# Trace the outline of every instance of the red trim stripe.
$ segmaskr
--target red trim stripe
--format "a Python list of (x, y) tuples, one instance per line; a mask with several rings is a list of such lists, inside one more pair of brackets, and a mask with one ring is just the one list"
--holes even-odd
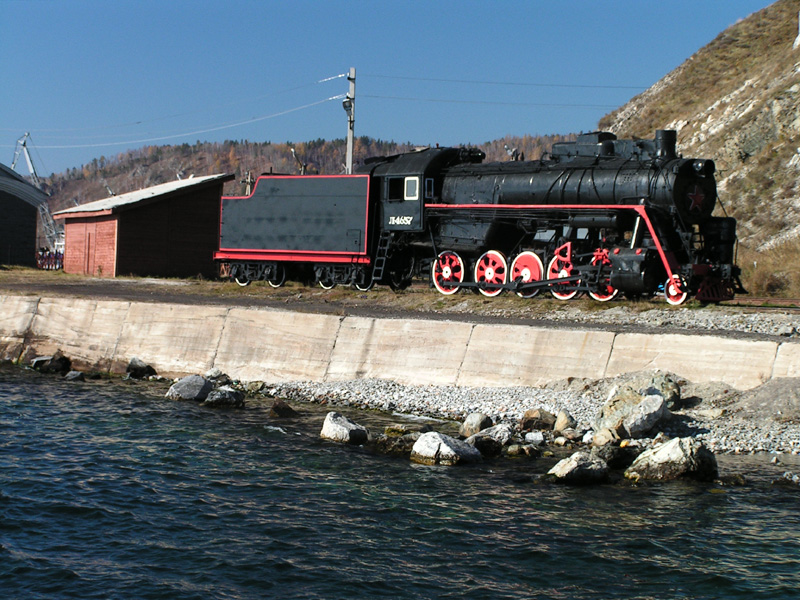
[(237, 251), (224, 249), (214, 253), (214, 260), (267, 261), (290, 262), (342, 263), (347, 264), (370, 264), (371, 260), (369, 256), (353, 253), (296, 252), (290, 251), (248, 250)]

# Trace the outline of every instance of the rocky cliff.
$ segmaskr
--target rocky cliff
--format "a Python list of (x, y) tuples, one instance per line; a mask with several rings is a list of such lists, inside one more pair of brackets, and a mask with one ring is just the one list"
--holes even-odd
[(767, 251), (790, 242), (797, 247), (800, 236), (800, 65), (800, 37), (798, 33), (799, 0), (781, 0), (729, 27), (710, 43), (650, 88), (601, 120), (599, 128), (612, 131), (621, 137), (652, 137), (654, 129), (674, 129), (678, 131), (679, 151), (686, 156), (711, 157), (717, 162), (720, 199), (727, 212), (739, 220), (739, 235), (743, 246), (755, 251)]

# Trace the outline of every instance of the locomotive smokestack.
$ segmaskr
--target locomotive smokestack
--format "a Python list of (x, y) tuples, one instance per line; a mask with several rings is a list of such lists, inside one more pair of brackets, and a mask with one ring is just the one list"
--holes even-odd
[(677, 157), (676, 149), (677, 137), (677, 132), (674, 130), (657, 130), (656, 132), (655, 141), (658, 158), (673, 159)]

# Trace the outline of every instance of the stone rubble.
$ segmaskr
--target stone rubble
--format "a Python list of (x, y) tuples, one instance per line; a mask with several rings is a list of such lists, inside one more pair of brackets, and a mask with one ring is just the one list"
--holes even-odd
[[(321, 383), (309, 382), (292, 382), (268, 385), (262, 390), (265, 395), (290, 401), (307, 401), (333, 406), (347, 407), (461, 422), (471, 413), (482, 413), (490, 417), (495, 424), (507, 423), (516, 427), (527, 411), (537, 407), (555, 415), (566, 409), (576, 422), (575, 435), (585, 443), (597, 437), (592, 426), (599, 414), (607, 395), (604, 387), (592, 381), (574, 389), (559, 389), (526, 387), (482, 388), (404, 385), (386, 380), (362, 379), (349, 381)], [(727, 413), (724, 407), (713, 406), (713, 401), (701, 401), (694, 406), (672, 411), (673, 417), (660, 424), (643, 439), (634, 440), (643, 449), (673, 437), (691, 437), (703, 443), (716, 454), (765, 452), (800, 454), (800, 421), (786, 422), (759, 420)], [(626, 376), (620, 376), (620, 383), (625, 384)], [(542, 443), (537, 439), (530, 441), (536, 444)], [(627, 376), (628, 381), (636, 376)]]

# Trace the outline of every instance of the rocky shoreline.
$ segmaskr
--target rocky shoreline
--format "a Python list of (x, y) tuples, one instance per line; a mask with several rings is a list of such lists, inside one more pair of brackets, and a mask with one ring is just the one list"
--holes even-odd
[[(332, 441), (368, 446), (379, 452), (404, 455), (414, 462), (433, 465), (457, 465), (500, 456), (561, 458), (547, 473), (534, 476), (536, 480), (579, 485), (609, 482), (684, 479), (715, 482), (721, 485), (744, 485), (745, 478), (738, 471), (719, 473), (717, 455), (758, 455), (769, 457), (770, 468), (783, 474), (771, 480), (773, 485), (800, 486), (800, 477), (796, 470), (800, 464), (799, 380), (791, 379), (774, 380), (754, 390), (742, 393), (722, 384), (698, 386), (665, 373), (637, 373), (602, 381), (570, 380), (545, 388), (463, 388), (401, 385), (383, 380), (363, 380), (326, 384), (295, 382), (268, 387), (258, 382), (249, 383), (250, 391), (268, 397), (318, 403), (329, 407), (382, 411), (398, 417), (426, 417), (439, 422), (416, 427), (390, 425), (381, 433), (372, 432), (337, 411), (329, 412), (319, 436)], [(440, 433), (447, 421), (459, 426), (457, 436)]]
[[(471, 413), (485, 413), (496, 423), (517, 424), (527, 410), (540, 408), (554, 414), (566, 409), (578, 423), (575, 429), (585, 433), (590, 431), (604, 403), (614, 390), (624, 387), (641, 389), (657, 372), (636, 373), (605, 380), (571, 379), (545, 387), (471, 388), (440, 386), (410, 386), (384, 380), (360, 380), (330, 383), (294, 382), (263, 386), (258, 393), (293, 401), (309, 401), (340, 408), (348, 407), (461, 422)], [(695, 385), (676, 376), (671, 376), (682, 389), (681, 404), (670, 410), (671, 418), (666, 420), (648, 436), (636, 441), (644, 447), (652, 447), (655, 440), (676, 437), (692, 437), (702, 442), (716, 454), (742, 454), (765, 453), (791, 455), (800, 455), (800, 379), (777, 379), (745, 393), (722, 384)]]
[[(495, 424), (508, 424), (516, 428), (527, 412), (538, 409), (556, 415), (565, 410), (574, 421), (572, 445), (578, 438), (584, 443), (602, 427), (599, 423), (604, 406), (616, 397), (632, 396), (638, 402), (656, 394), (665, 399), (665, 413), (635, 436), (620, 430), (622, 438), (634, 436), (636, 445), (647, 448), (664, 439), (690, 437), (704, 444), (715, 454), (749, 454), (800, 455), (800, 378), (776, 378), (751, 390), (739, 391), (724, 383), (696, 384), (676, 375), (657, 371), (636, 372), (600, 380), (569, 378), (539, 387), (466, 387), (404, 384), (382, 379), (363, 379), (334, 382), (295, 381), (282, 383), (233, 381), (226, 375), (215, 369), (203, 376), (195, 375), (184, 378), (182, 383), (193, 382), (201, 392), (203, 402), (211, 391), (213, 405), (239, 408), (245, 406), (245, 397), (315, 403), (330, 407), (380, 411), (388, 414), (462, 423), (471, 413), (485, 414)], [(68, 380), (84, 378), (82, 373), (70, 370), (70, 358), (58, 354), (52, 357), (38, 357), (30, 366), (45, 373), (61, 373)], [(128, 378), (162, 380), (151, 367), (134, 357), (128, 367)], [(546, 431), (545, 442), (555, 443), (558, 436)], [(197, 399), (192, 386), (190, 396)]]
[[(331, 409), (319, 435), (329, 440), (366, 446), (380, 453), (403, 455), (423, 464), (452, 465), (502, 456), (563, 457), (543, 478), (565, 483), (596, 483), (618, 478), (663, 480), (681, 478), (737, 484), (744, 480), (718, 474), (716, 455), (770, 454), (772, 465), (800, 466), (800, 380), (778, 378), (745, 393), (723, 384), (696, 385), (669, 373), (640, 372), (603, 380), (569, 379), (542, 387), (483, 388), (402, 385), (388, 380), (366, 379), (329, 383), (295, 382), (276, 384), (234, 381), (216, 368), (203, 375), (189, 375), (173, 382), (158, 376), (153, 368), (134, 357), (128, 367), (127, 379), (171, 384), (165, 396), (173, 400), (196, 401), (208, 408), (241, 409), (248, 403), (272, 405), (269, 413), (274, 419), (300, 416), (287, 402), (312, 403), (332, 409), (379, 412), (399, 422), (374, 432)], [(31, 367), (44, 373), (63, 374), (65, 381), (85, 381), (85, 373), (71, 370), (69, 358), (59, 355), (34, 359)], [(800, 486), (800, 475), (786, 470), (780, 483)]]

